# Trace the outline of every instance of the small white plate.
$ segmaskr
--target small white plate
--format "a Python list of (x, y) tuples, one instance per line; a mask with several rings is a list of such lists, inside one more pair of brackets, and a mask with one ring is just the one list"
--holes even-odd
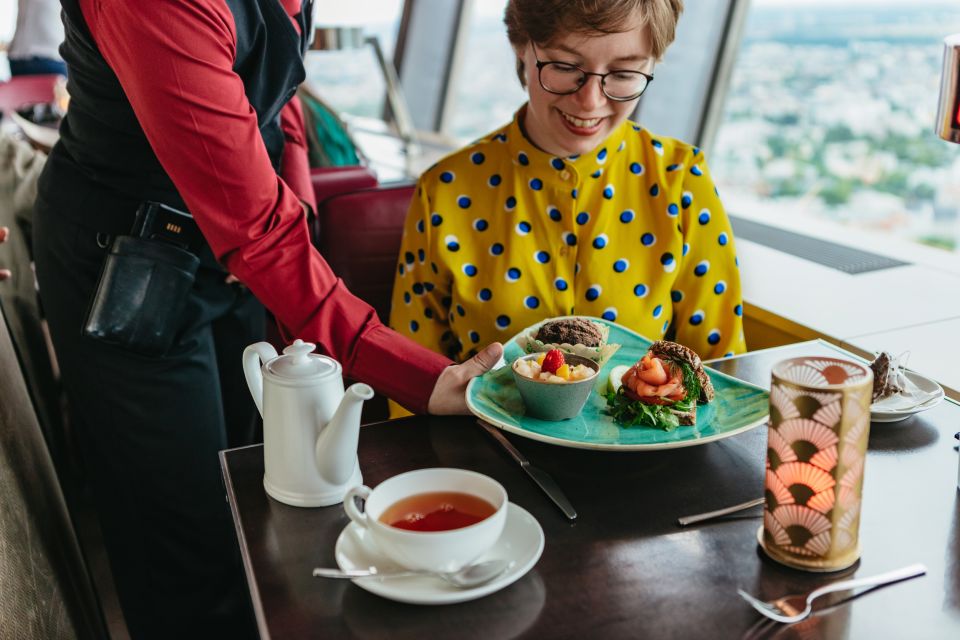
[(922, 391), (933, 395), (922, 402), (908, 408), (894, 409), (879, 407), (875, 404), (871, 406), (871, 422), (896, 422), (904, 420), (917, 413), (934, 407), (944, 399), (944, 390), (938, 383), (913, 371), (904, 370), (904, 375)]
[[(508, 559), (509, 563), (505, 573), (488, 583), (471, 589), (459, 589), (438, 578), (427, 576), (413, 576), (392, 578), (376, 577), (354, 578), (353, 582), (362, 589), (388, 599), (411, 604), (452, 604), (476, 599), (493, 593), (517, 581), (535, 565), (543, 551), (545, 539), (541, 526), (529, 512), (515, 504), (509, 503), (504, 531), (493, 547), (476, 561), (498, 558)], [(343, 570), (367, 569), (373, 565), (381, 572), (399, 571), (403, 569), (380, 552), (366, 529), (351, 522), (338, 537), (335, 548), (335, 558), (338, 566)]]

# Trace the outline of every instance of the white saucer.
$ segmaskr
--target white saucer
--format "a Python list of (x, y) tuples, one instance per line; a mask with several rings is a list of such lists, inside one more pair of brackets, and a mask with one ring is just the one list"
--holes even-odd
[[(438, 578), (427, 576), (415, 576), (391, 578), (373, 577), (356, 578), (352, 580), (360, 588), (388, 599), (411, 604), (452, 604), (476, 599), (493, 593), (517, 581), (534, 566), (542, 554), (545, 539), (542, 529), (536, 519), (524, 509), (513, 503), (509, 503), (504, 531), (493, 547), (480, 557), (478, 561), (502, 557), (510, 561), (507, 570), (498, 578), (481, 586), (469, 589), (459, 589)], [(366, 569), (372, 566), (383, 572), (399, 571), (403, 568), (385, 557), (374, 544), (367, 530), (351, 522), (338, 537), (335, 548), (336, 563), (342, 570)]]
[(871, 405), (871, 422), (896, 422), (904, 420), (917, 413), (931, 408), (939, 404), (944, 398), (944, 389), (936, 382), (911, 370), (904, 370), (904, 375), (922, 391), (933, 395), (922, 402), (910, 407), (893, 409), (881, 407), (876, 404)]

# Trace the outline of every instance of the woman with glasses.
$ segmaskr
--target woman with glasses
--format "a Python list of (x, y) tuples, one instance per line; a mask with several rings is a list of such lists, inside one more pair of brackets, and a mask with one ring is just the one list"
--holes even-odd
[(517, 72), (530, 97), (511, 123), (448, 157), (423, 174), (407, 220), (395, 283), (391, 323), (396, 330), (459, 361), (491, 340), (502, 340), (544, 317), (572, 314), (597, 316), (623, 324), (652, 339), (670, 335), (708, 359), (744, 351), (741, 292), (731, 228), (699, 148), (653, 133), (627, 119), (652, 82), (654, 65), (673, 40), (682, 0), (509, 0), (505, 15), (508, 36), (517, 56)]

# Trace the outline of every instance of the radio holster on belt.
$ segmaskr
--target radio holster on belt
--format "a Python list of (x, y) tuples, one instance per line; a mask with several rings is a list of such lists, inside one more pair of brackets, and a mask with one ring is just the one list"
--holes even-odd
[(156, 356), (166, 354), (180, 327), (180, 320), (200, 262), (197, 253), (204, 239), (190, 214), (156, 202), (144, 202), (138, 209), (131, 236), (116, 236), (106, 258), (95, 295), (91, 303), (83, 331), (86, 336), (145, 355)]

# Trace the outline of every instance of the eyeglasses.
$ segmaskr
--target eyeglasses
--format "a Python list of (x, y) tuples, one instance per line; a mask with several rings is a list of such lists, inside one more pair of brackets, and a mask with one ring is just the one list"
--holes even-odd
[(575, 65), (554, 61), (541, 61), (537, 55), (536, 44), (533, 48), (540, 86), (548, 92), (558, 95), (567, 95), (575, 93), (583, 87), (590, 76), (599, 76), (602, 93), (609, 99), (620, 103), (638, 99), (653, 80), (653, 76), (639, 71), (627, 70), (616, 70), (601, 74), (586, 71)]

